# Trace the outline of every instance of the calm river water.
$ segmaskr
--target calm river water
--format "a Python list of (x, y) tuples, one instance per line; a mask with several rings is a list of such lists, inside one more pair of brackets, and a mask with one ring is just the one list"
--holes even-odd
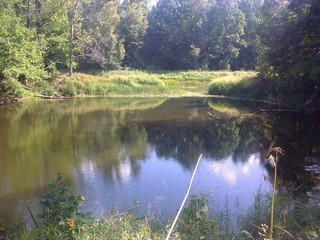
[(266, 160), (267, 152), (271, 143), (276, 140), (276, 145), (281, 147), (286, 151), (279, 164), (280, 186), (299, 186), (300, 192), (309, 193), (319, 182), (312, 172), (304, 170), (306, 166), (318, 163), (320, 154), (320, 127), (319, 120), (313, 116), (265, 116), (250, 114), (260, 108), (262, 104), (207, 98), (177, 98), (171, 99), (143, 98), (127, 99), (90, 98), (0, 107), (0, 219), (7, 223), (13, 223), (20, 215), (28, 221), (27, 203), (36, 213), (42, 192), (46, 191), (48, 182), (55, 179), (58, 173), (63, 173), (63, 179), (76, 194), (84, 195), (86, 199), (82, 207), (83, 212), (92, 212), (95, 217), (101, 217), (114, 208), (125, 210), (131, 207), (136, 210), (138, 215), (151, 214), (164, 218), (172, 216), (180, 206), (199, 155), (204, 154), (195, 178), (192, 193), (197, 194), (202, 192), (210, 198), (216, 211), (222, 210), (227, 202), (233, 214), (241, 208), (244, 212), (253, 202), (256, 191), (270, 191), (270, 181), (273, 170)]

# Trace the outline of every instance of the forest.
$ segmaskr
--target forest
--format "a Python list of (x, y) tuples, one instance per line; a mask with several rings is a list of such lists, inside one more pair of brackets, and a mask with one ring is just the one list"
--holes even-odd
[(266, 88), (274, 98), (293, 102), (297, 106), (308, 104), (312, 106), (319, 106), (320, 46), (320, 0), (160, 0), (156, 1), (142, 0), (0, 0), (0, 96), (4, 94), (10, 87), (19, 85), (28, 88), (45, 84), (49, 85), (60, 76), (67, 73), (72, 76), (74, 72), (89, 72), (136, 69), (150, 72), (195, 70), (199, 71), (216, 70), (253, 70), (258, 72), (255, 88)]

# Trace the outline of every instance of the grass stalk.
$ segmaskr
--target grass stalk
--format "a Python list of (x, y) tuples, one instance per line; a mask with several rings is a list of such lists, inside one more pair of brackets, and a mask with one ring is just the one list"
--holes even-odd
[[(279, 159), (279, 154), (283, 154), (284, 152), (282, 148), (280, 147), (271, 147), (270, 152), (274, 152), (275, 153), (275, 157), (271, 154), (270, 153), (269, 160), (270, 162), (274, 168), (274, 172), (273, 187), (272, 191), (271, 208), (270, 225), (270, 229), (269, 240), (273, 240), (274, 219), (275, 203), (275, 195), (277, 183), (277, 167)], [(274, 145), (275, 142), (273, 142), (271, 146)]]
[(180, 207), (178, 212), (170, 229), (166, 237), (166, 240), (169, 240), (173, 230), (184, 206), (190, 192), (193, 180), (199, 164), (201, 160), (202, 156), (202, 154), (201, 154), (198, 159), (196, 166), (194, 170), (191, 178), (189, 184), (187, 191)]
[(274, 219), (274, 213), (275, 197), (275, 192), (277, 181), (277, 151), (276, 154), (274, 169), (274, 174), (273, 185), (272, 194), (271, 211), (270, 228), (270, 237), (269, 235), (270, 240), (273, 240), (273, 235)]
[(39, 228), (39, 225), (35, 217), (30, 208), (28, 204), (26, 204), (27, 209), (32, 219), (34, 224), (35, 224), (36, 228)]

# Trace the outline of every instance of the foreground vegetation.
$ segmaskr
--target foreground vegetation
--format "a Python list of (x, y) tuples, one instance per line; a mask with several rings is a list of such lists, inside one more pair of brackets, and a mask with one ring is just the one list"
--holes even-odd
[[(305, 198), (292, 198), (290, 193), (292, 189), (285, 192), (278, 192), (272, 191), (272, 195), (258, 191), (252, 205), (245, 214), (239, 213), (235, 224), (228, 205), (220, 213), (214, 213), (214, 204), (209, 201), (210, 197), (202, 195), (190, 197), (189, 204), (183, 211), (171, 239), (259, 239), (263, 240), (282, 239), (306, 239), (315, 240), (320, 238), (320, 232), (319, 207)], [(34, 226), (31, 230), (27, 229), (25, 223), (21, 220), (11, 226), (0, 226), (0, 239), (46, 239), (51, 240), (80, 239), (165, 239), (168, 229), (172, 223), (160, 221), (151, 214), (138, 218), (130, 211), (121, 213), (115, 210), (111, 212), (103, 219), (94, 219), (88, 214), (80, 213), (79, 208), (84, 198), (70, 193), (67, 186), (62, 181), (62, 177), (60, 173), (56, 180), (48, 184), (48, 192), (43, 193), (40, 205), (43, 211), (37, 216), (27, 207)], [(277, 166), (277, 156), (270, 155), (269, 159)], [(274, 147), (275, 154), (280, 154), (282, 150)]]

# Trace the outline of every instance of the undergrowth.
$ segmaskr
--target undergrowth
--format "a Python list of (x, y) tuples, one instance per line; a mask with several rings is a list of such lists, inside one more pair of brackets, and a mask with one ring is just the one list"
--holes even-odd
[[(246, 213), (238, 216), (236, 229), (232, 229), (229, 221), (228, 202), (226, 202), (226, 209), (219, 213), (214, 213), (211, 208), (215, 206), (203, 195), (191, 195), (188, 205), (183, 211), (176, 228), (170, 239), (176, 240), (181, 239), (237, 239), (241, 240), (250, 239), (258, 240), (283, 239), (295, 239), (314, 240), (319, 239), (320, 230), (319, 207), (308, 203), (306, 198), (293, 199), (288, 192), (284, 193), (276, 192), (275, 197), (275, 206), (271, 208), (272, 196), (268, 193), (258, 191), (251, 206)], [(49, 183), (47, 192), (43, 193), (40, 203), (43, 212), (37, 216), (28, 208), (34, 223), (34, 228), (28, 230), (21, 218), (16, 224), (9, 226), (0, 226), (0, 239), (20, 239), (24, 240), (31, 239), (64, 240), (119, 239), (165, 239), (168, 230), (171, 222), (162, 222), (158, 219), (147, 217), (137, 218), (133, 212), (119, 212), (115, 209), (102, 219), (94, 219), (88, 214), (80, 213), (79, 208), (84, 198), (70, 193), (66, 184), (62, 182), (62, 176), (60, 173), (56, 180)], [(274, 222), (270, 223), (270, 213), (274, 211)], [(271, 224), (273, 224), (274, 230), (270, 233)]]

